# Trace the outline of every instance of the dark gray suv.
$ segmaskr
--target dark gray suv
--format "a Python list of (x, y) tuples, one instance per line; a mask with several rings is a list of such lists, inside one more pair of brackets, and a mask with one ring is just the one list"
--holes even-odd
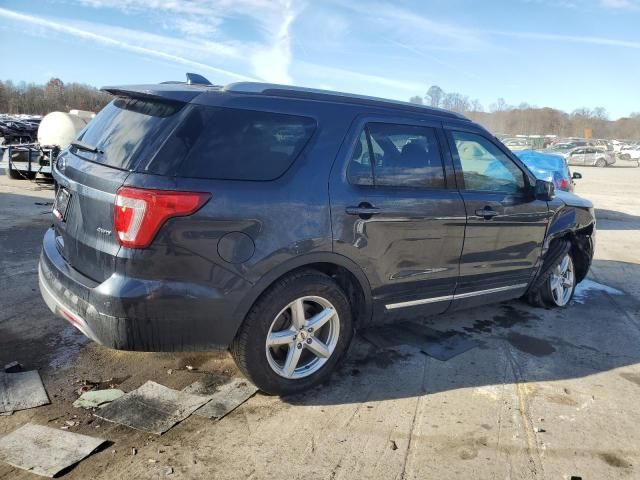
[(53, 226), (45, 234), (39, 272), (41, 292), (49, 307), (95, 341), (112, 348), (145, 351), (175, 351), (229, 348), (242, 372), (265, 392), (283, 394), (301, 391), (327, 378), (347, 349), (355, 329), (389, 321), (434, 314), (523, 296), (535, 305), (565, 307), (590, 267), (594, 247), (595, 221), (592, 204), (570, 193), (554, 194), (553, 185), (539, 180), (487, 130), (456, 113), (411, 104), (318, 90), (254, 83), (215, 86), (192, 74), (186, 83), (104, 88), (115, 97), (59, 156), (53, 170), (56, 183)]

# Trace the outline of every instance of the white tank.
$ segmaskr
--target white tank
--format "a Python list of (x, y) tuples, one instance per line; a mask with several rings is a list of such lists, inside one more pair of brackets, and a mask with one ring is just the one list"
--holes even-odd
[(92, 118), (85, 114), (91, 114), (91, 112), (77, 111), (72, 110), (70, 113), (60, 112), (53, 112), (46, 115), (42, 120), (38, 129), (38, 143), (43, 146), (58, 146), (62, 149), (66, 148), (70, 143)]
[(69, 111), (69, 114), (78, 116), (86, 121), (87, 123), (95, 117), (96, 115), (94, 112), (81, 110), (74, 109)]

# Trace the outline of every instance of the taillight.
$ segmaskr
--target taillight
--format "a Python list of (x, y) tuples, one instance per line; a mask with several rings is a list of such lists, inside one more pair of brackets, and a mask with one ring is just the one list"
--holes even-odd
[(564, 178), (560, 178), (557, 182), (557, 188), (564, 190), (568, 189), (569, 185), (569, 181), (568, 180)]
[(143, 189), (130, 187), (121, 187), (118, 191), (116, 196), (114, 216), (114, 230), (121, 245), (130, 248), (145, 248), (152, 242), (159, 229), (168, 218), (191, 215), (201, 208), (210, 198), (210, 193)]

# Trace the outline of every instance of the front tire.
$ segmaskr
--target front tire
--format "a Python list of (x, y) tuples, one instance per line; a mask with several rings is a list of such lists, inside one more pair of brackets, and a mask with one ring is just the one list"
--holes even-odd
[(602, 159), (598, 159), (595, 164), (596, 167), (603, 168), (607, 166), (607, 162), (604, 159), (600, 158)]
[(571, 300), (574, 294), (576, 286), (576, 277), (573, 259), (570, 253), (566, 253), (560, 262), (553, 270), (546, 281), (542, 289), (542, 295), (546, 304), (551, 307), (558, 307), (562, 308), (567, 306)]
[(245, 376), (265, 393), (284, 395), (296, 393), (309, 389), (327, 379), (348, 348), (353, 334), (352, 314), (346, 295), (331, 277), (314, 270), (304, 270), (286, 276), (277, 282), (264, 293), (250, 310), (232, 344), (230, 349), (236, 363)]

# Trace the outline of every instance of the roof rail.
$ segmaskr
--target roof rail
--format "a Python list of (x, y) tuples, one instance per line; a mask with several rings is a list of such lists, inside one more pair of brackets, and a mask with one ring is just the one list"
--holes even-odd
[(468, 120), (468, 118), (458, 113), (443, 109), (400, 101), (382, 98), (342, 92), (303, 87), (286, 85), (256, 82), (237, 82), (226, 85), (222, 91), (236, 93), (259, 94), (289, 97), (331, 100), (335, 100), (349, 103), (368, 104), (382, 106), (388, 106), (421, 112), (422, 113), (430, 113), (452, 118)]

